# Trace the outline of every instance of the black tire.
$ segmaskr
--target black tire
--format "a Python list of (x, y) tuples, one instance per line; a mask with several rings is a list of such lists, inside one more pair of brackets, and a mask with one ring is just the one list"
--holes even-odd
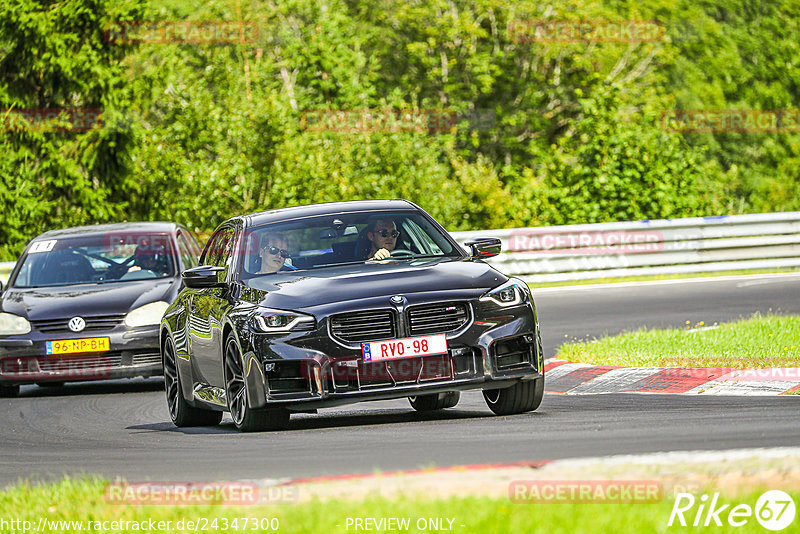
[(172, 422), (178, 427), (215, 426), (219, 424), (222, 418), (222, 411), (208, 410), (191, 406), (184, 398), (181, 391), (181, 379), (177, 367), (177, 363), (173, 341), (168, 337), (164, 345), (162, 364), (163, 362), (166, 398)]
[(19, 393), (20, 387), (19, 385), (13, 385), (9, 386), (5, 385), (0, 385), (0, 398), (13, 398), (17, 397)]
[(248, 406), (246, 386), (243, 374), (243, 365), (241, 352), (235, 339), (231, 334), (226, 341), (225, 348), (225, 378), (226, 396), (231, 416), (236, 427), (243, 432), (257, 432), (285, 428), (291, 415), (288, 410), (281, 408), (267, 408), (253, 409)]
[(43, 388), (56, 388), (63, 387), (66, 383), (62, 381), (47, 382), (43, 381), (41, 382), (36, 382), (36, 385)]
[(520, 382), (508, 388), (491, 390), (484, 390), (483, 395), (486, 402), (491, 411), (497, 415), (510, 415), (523, 413), (536, 410), (540, 405), (542, 401), (544, 392), (544, 376), (531, 381)]
[(451, 408), (457, 405), (460, 399), (460, 391), (453, 391), (444, 393), (413, 396), (409, 397), (409, 401), (412, 407), (417, 411), (424, 412)]

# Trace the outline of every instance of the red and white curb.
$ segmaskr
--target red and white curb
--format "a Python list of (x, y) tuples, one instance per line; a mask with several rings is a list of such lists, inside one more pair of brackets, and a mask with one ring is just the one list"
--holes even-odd
[(574, 394), (625, 393), (740, 395), (760, 395), (765, 396), (789, 394), (800, 391), (800, 368), (746, 369), (686, 367), (638, 367), (598, 366), (553, 359), (545, 363), (546, 376), (545, 390), (551, 393)]
[[(511, 463), (454, 466), (376, 473), (313, 477), (293, 479), (266, 479), (253, 481), (259, 486), (259, 504), (294, 504), (319, 501), (349, 502), (380, 498), (390, 501), (413, 499), (441, 499), (475, 497), (510, 500), (517, 503), (536, 503), (539, 494), (548, 502), (600, 502), (608, 498), (610, 502), (637, 502), (615, 500), (613, 493), (648, 491), (646, 502), (670, 501), (681, 493), (703, 493), (714, 486), (727, 490), (750, 492), (755, 488), (768, 485), (771, 489), (796, 489), (800, 480), (800, 448), (758, 448), (717, 451), (682, 451), (601, 457), (572, 458)], [(574, 501), (576, 488), (588, 488), (593, 496), (588, 501), (583, 494)]]
[(396, 476), (429, 475), (439, 475), (447, 473), (464, 473), (470, 471), (486, 471), (508, 469), (536, 469), (556, 461), (551, 459), (537, 460), (503, 463), (472, 464), (434, 467), (422, 469), (403, 470), (375, 473), (365, 473), (317, 476), (291, 479), (266, 479), (274, 485), (290, 485), (314, 483), (337, 482), (381, 478)]

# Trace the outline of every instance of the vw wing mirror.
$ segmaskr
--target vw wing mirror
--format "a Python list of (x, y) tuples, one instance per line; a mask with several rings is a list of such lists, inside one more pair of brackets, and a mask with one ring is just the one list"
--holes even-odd
[(465, 245), (470, 247), (473, 259), (484, 259), (496, 256), (501, 253), (501, 240), (498, 238), (476, 238), (465, 242)]
[(205, 265), (185, 270), (181, 275), (184, 283), (187, 288), (194, 288), (198, 289), (203, 288), (221, 287), (225, 282), (219, 280), (219, 274), (225, 271), (225, 267), (219, 267)]

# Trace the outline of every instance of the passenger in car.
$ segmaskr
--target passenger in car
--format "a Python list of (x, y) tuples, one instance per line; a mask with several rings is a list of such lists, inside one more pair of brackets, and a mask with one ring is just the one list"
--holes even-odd
[(273, 232), (262, 235), (259, 254), (261, 261), (261, 268), (258, 274), (268, 274), (277, 272), (286, 265), (286, 261), (290, 256), (288, 239), (285, 235), (277, 232)]

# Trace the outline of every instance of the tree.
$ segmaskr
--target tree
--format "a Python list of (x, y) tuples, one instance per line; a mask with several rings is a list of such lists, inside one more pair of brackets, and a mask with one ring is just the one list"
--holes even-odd
[[(128, 103), (124, 96), (124, 70), (120, 62), (126, 52), (103, 40), (103, 27), (114, 20), (136, 16), (140, 8), (135, 1), (124, 3), (106, 0), (74, 0), (62, 2), (11, 0), (0, 5), (0, 80), (0, 108), (4, 108), (0, 131), (2, 183), (0, 187), (0, 203), (10, 208), (4, 211), (4, 224), (0, 226), (0, 253), (7, 258), (18, 254), (24, 242), (43, 230), (55, 227), (116, 220), (124, 217), (130, 180), (126, 172), (132, 141), (129, 129), (112, 110), (124, 108)], [(105, 120), (96, 120), (98, 112), (105, 116)], [(48, 113), (57, 117), (47, 120)]]

